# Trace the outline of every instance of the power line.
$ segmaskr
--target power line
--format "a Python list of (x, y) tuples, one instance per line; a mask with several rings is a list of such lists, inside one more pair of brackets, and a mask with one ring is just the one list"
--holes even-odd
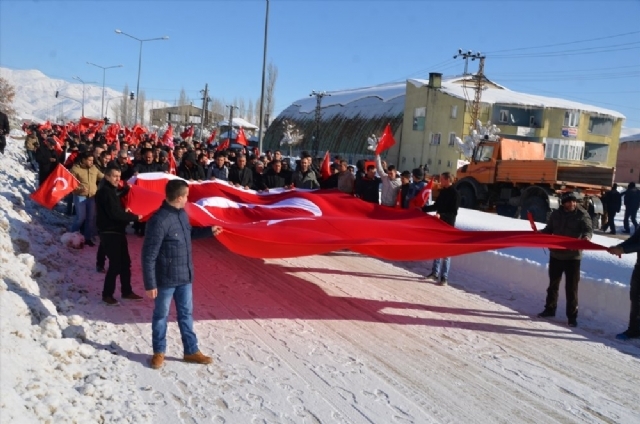
[(542, 48), (551, 47), (556, 47), (558, 46), (575, 44), (601, 40), (608, 39), (630, 35), (636, 34), (640, 33), (640, 31), (633, 31), (631, 32), (617, 34), (609, 36), (573, 41), (569, 42), (549, 44), (545, 45), (528, 47), (524, 47), (509, 49), (498, 50), (486, 52), (486, 54), (500, 53), (505, 52), (526, 50)]
[[(602, 46), (593, 48), (551, 52), (546, 52), (530, 54), (502, 55), (491, 56), (492, 59), (508, 59), (531, 58), (566, 56), (584, 55), (591, 54), (609, 53), (618, 51), (622, 51), (640, 49), (640, 46), (630, 47), (610, 48), (613, 46)], [(635, 42), (633, 43), (621, 44), (620, 46), (640, 44), (640, 42)]]

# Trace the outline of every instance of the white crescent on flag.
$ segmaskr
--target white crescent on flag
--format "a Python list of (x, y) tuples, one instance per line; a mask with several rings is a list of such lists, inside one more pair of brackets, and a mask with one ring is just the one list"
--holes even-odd
[(63, 191), (67, 189), (69, 184), (67, 180), (66, 179), (62, 177), (58, 177), (53, 181), (53, 185), (52, 192), (56, 192), (54, 191), (58, 190), (57, 185), (58, 181), (60, 181), (64, 184), (63, 185), (61, 189)]

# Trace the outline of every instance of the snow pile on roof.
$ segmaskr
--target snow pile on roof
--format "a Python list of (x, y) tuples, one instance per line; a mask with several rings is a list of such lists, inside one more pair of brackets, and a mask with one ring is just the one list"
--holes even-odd
[[(236, 128), (241, 128), (257, 130), (259, 127), (249, 122), (242, 118), (233, 118), (232, 123), (233, 121), (233, 127)], [(219, 127), (224, 126), (228, 126), (228, 120), (224, 120), (217, 123)]]
[[(38, 70), (16, 70), (0, 67), (0, 77), (4, 78), (15, 87), (16, 93), (13, 105), (20, 119), (33, 120), (37, 122), (49, 120), (53, 121), (62, 114), (67, 120), (80, 118), (82, 114), (82, 105), (83, 87), (81, 83), (74, 83), (59, 79), (50, 78)], [(84, 106), (85, 116), (100, 117), (102, 108), (102, 86), (97, 84), (87, 84), (85, 86)], [(122, 92), (106, 87), (105, 92), (105, 114), (111, 119), (116, 119), (112, 109), (122, 97)], [(145, 114), (148, 120), (152, 106), (158, 107), (169, 106), (165, 102), (149, 100), (145, 102)], [(57, 91), (59, 94), (58, 98), (54, 97)]]
[[(612, 116), (618, 118), (625, 118), (624, 115), (616, 111), (595, 106), (558, 98), (541, 96), (513, 91), (501, 86), (496, 87), (485, 86), (481, 99), (482, 103), (493, 104), (515, 105), (528, 106), (543, 108), (557, 108), (571, 110), (576, 110)], [(473, 99), (475, 95), (475, 88), (472, 82), (463, 82), (464, 79), (469, 77), (456, 77), (442, 80), (442, 91), (452, 96), (467, 100)], [(428, 80), (418, 79), (410, 79), (409, 81), (417, 87), (428, 86)]]
[[(321, 108), (326, 108), (337, 105), (344, 106), (365, 98), (375, 97), (383, 102), (387, 102), (400, 97), (404, 98), (406, 91), (406, 83), (396, 83), (353, 89), (337, 91), (330, 91), (321, 99)], [(293, 104), (299, 107), (299, 113), (314, 113), (317, 102), (315, 95), (295, 101)]]
[(623, 127), (621, 131), (620, 138), (620, 142), (629, 142), (640, 141), (640, 128), (627, 128)]

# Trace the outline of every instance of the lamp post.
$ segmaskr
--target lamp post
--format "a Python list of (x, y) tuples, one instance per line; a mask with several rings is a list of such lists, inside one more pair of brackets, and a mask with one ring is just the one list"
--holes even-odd
[(115, 33), (127, 36), (135, 40), (139, 41), (140, 45), (139, 54), (139, 61), (137, 81), (136, 96), (135, 118), (134, 119), (135, 123), (137, 123), (138, 109), (139, 90), (141, 70), (142, 48), (144, 42), (149, 41), (164, 40), (168, 40), (169, 38), (168, 36), (158, 37), (157, 38), (141, 39), (126, 33), (116, 28)]
[(105, 117), (104, 112), (104, 104), (105, 86), (105, 82), (106, 70), (109, 69), (122, 67), (124, 65), (116, 65), (104, 67), (90, 62), (87, 62), (87, 64), (100, 68), (103, 70), (102, 91), (101, 115), (103, 118)]
[(88, 84), (95, 83), (94, 81), (88, 82), (87, 82), (83, 80), (79, 77), (78, 76), (74, 76), (73, 79), (78, 81), (81, 82), (83, 87), (82, 92), (82, 108), (81, 113), (83, 118), (84, 116), (84, 110), (85, 92), (85, 84)]

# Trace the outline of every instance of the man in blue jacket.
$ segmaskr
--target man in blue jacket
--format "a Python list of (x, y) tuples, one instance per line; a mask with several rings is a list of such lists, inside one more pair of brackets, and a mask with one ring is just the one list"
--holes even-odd
[(622, 333), (618, 334), (616, 338), (622, 340), (635, 339), (640, 338), (640, 230), (636, 230), (632, 236), (623, 242), (608, 249), (609, 253), (620, 256), (624, 253), (629, 253), (638, 252), (638, 258), (631, 276), (630, 287), (630, 298), (631, 302), (630, 315), (628, 329)]
[(223, 230), (219, 227), (192, 228), (184, 208), (190, 190), (185, 180), (172, 180), (167, 183), (165, 190), (166, 199), (147, 224), (142, 253), (142, 267), (144, 284), (147, 295), (155, 301), (152, 323), (153, 356), (151, 360), (151, 367), (156, 370), (162, 366), (166, 349), (166, 339), (167, 319), (172, 297), (175, 302), (178, 322), (184, 349), (184, 361), (201, 364), (210, 364), (213, 360), (199, 351), (197, 338), (193, 328), (193, 303), (192, 286), (194, 274), (191, 239), (217, 236)]

